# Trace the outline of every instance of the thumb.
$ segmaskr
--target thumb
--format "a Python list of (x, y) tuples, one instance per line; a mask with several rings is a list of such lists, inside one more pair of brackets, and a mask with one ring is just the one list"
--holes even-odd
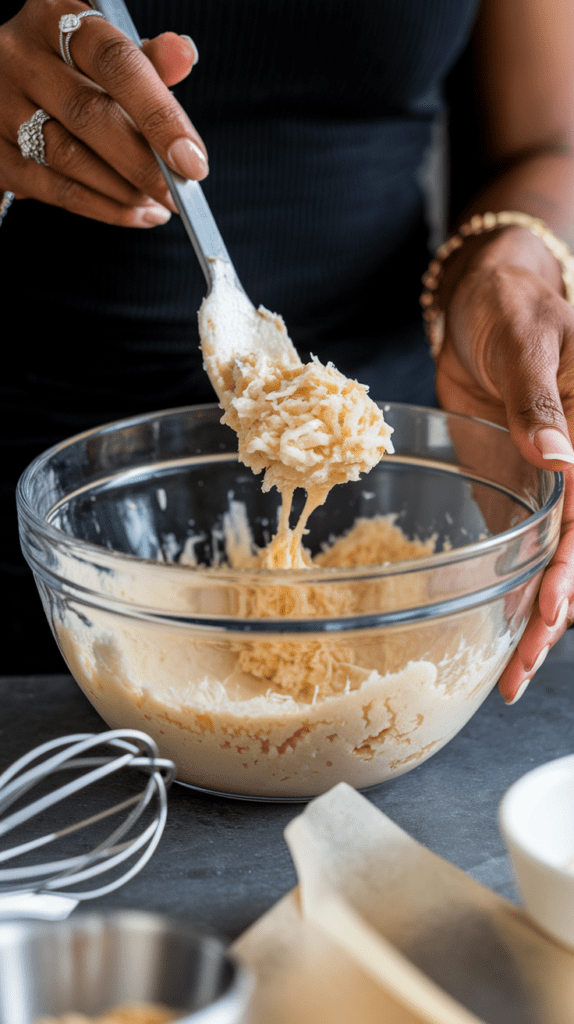
[(150, 60), (159, 76), (167, 87), (173, 86), (185, 78), (198, 61), (198, 53), (196, 45), (189, 36), (181, 35), (171, 32), (165, 32), (153, 39), (143, 41), (142, 49), (146, 56)]
[(574, 450), (571, 442), (568, 424), (559, 389), (557, 377), (560, 353), (560, 341), (554, 330), (546, 330), (542, 336), (538, 333), (531, 342), (514, 348), (511, 366), (500, 368), (500, 379), (495, 382), (505, 405), (508, 425), (513, 442), (529, 462), (539, 467), (556, 471), (564, 470), (574, 463)]

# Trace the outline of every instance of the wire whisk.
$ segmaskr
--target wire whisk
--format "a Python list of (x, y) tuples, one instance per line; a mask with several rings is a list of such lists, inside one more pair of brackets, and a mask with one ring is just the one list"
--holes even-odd
[[(87, 900), (102, 896), (124, 884), (142, 869), (154, 852), (160, 840), (167, 818), (167, 791), (176, 774), (176, 767), (171, 760), (159, 758), (156, 743), (142, 731), (119, 729), (97, 734), (77, 734), (48, 741), (23, 756), (0, 775), (0, 864), (21, 859), (27, 863), (0, 868), (0, 894), (34, 893), (68, 895), (77, 900)], [(63, 801), (76, 798), (86, 788), (129, 768), (149, 776), (145, 785), (139, 792), (82, 819), (32, 838), (6, 849), (1, 849), (2, 837)], [(87, 851), (76, 855), (38, 862), (31, 855), (55, 842), (123, 812), (127, 812), (121, 822)], [(6, 816), (6, 812), (54, 774), (69, 770), (75, 773), (73, 779), (30, 799)], [(114, 878), (97, 888), (61, 892), (111, 871)], [(146, 811), (153, 816), (148, 823), (140, 821)], [(96, 748), (107, 748), (99, 754)], [(133, 834), (138, 822), (140, 830)]]

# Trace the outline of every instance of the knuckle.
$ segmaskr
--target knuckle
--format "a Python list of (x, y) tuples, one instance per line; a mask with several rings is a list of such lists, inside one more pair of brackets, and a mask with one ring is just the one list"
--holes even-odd
[(114, 226), (121, 227), (129, 227), (133, 225), (133, 214), (130, 208), (123, 207), (115, 205), (109, 212), (107, 216), (107, 222)]
[(96, 91), (91, 86), (81, 86), (72, 93), (64, 107), (64, 115), (73, 132), (82, 131), (89, 126), (93, 126), (94, 120), (99, 120), (103, 109), (109, 102), (105, 95)]
[(178, 109), (174, 107), (174, 103), (166, 103), (157, 105), (151, 110), (143, 114), (141, 122), (141, 129), (146, 136), (154, 137), (161, 133), (162, 137), (169, 138), (178, 130), (181, 134), (181, 120)]
[(52, 24), (59, 16), (59, 10), (57, 14), (58, 0), (47, 0), (43, 3), (39, 0), (29, 0), (29, 2), (24, 4), (14, 18), (13, 22), (29, 36), (31, 32), (41, 37), (44, 29), (47, 24)]
[(3, 26), (2, 36), (0, 42), (0, 62), (2, 73), (2, 80), (8, 80), (8, 76), (11, 70), (18, 66), (19, 61), (21, 58), (21, 48), (19, 39), (13, 25), (9, 23)]
[(131, 41), (126, 38), (116, 38), (102, 41), (96, 48), (92, 58), (96, 77), (120, 85), (127, 80), (132, 79), (141, 65), (141, 57), (139, 51)]
[(163, 179), (159, 171), (155, 160), (151, 156), (149, 162), (138, 164), (133, 166), (130, 176), (131, 182), (137, 190), (145, 195), (150, 195), (162, 187)]
[(57, 189), (58, 205), (59, 205), (75, 213), (81, 204), (83, 188), (78, 182), (71, 178), (62, 177), (58, 184)]
[(524, 396), (522, 401), (517, 410), (518, 416), (526, 421), (554, 423), (557, 418), (563, 419), (563, 412), (559, 403), (552, 395), (547, 392), (534, 392), (529, 395)]
[(61, 5), (58, 0), (32, 0), (32, 2), (26, 5), (30, 13), (32, 13), (38, 17), (47, 17), (52, 18), (60, 14), (60, 9)]
[(107, 201), (102, 195), (94, 193), (76, 180), (61, 176), (56, 189), (53, 201), (56, 205), (67, 210), (72, 213), (90, 217), (117, 226), (128, 226), (131, 210), (111, 200)]
[(60, 171), (61, 173), (68, 174), (74, 169), (78, 167), (83, 149), (78, 140), (67, 134), (60, 134), (52, 140), (48, 148), (47, 156), (49, 164)]
[(122, 211), (117, 222), (119, 226), (126, 227), (132, 229), (145, 230), (153, 226), (148, 223), (142, 223), (141, 215), (138, 211), (131, 208)]

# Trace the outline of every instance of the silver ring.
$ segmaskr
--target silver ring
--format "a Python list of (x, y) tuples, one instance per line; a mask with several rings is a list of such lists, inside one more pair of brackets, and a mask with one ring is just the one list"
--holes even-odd
[(14, 192), (9, 191), (5, 191), (2, 196), (0, 203), (0, 224), (2, 223), (11, 205), (15, 198)]
[(64, 15), (60, 18), (59, 25), (60, 34), (59, 39), (60, 50), (62, 58), (66, 64), (73, 68), (76, 68), (70, 53), (70, 46), (71, 36), (81, 25), (81, 19), (91, 16), (105, 17), (100, 11), (90, 10), (75, 14), (75, 13)]
[(22, 156), (27, 159), (33, 159), (37, 164), (48, 166), (45, 156), (45, 143), (43, 133), (43, 124), (52, 118), (43, 109), (39, 108), (28, 121), (22, 123), (18, 129), (17, 138), (19, 148)]

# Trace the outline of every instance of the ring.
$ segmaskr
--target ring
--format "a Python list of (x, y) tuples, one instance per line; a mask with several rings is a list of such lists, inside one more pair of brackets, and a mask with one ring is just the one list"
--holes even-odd
[(9, 191), (5, 191), (2, 196), (0, 203), (0, 224), (2, 223), (11, 205), (15, 198), (14, 192)]
[(90, 10), (77, 14), (70, 14), (64, 15), (60, 18), (59, 25), (60, 34), (59, 39), (60, 51), (64, 62), (72, 68), (76, 67), (70, 53), (70, 46), (71, 36), (81, 25), (81, 19), (91, 16), (105, 17), (100, 11)]
[(45, 156), (45, 143), (43, 135), (43, 124), (52, 118), (43, 109), (39, 108), (28, 121), (23, 122), (18, 129), (17, 138), (19, 148), (22, 156), (27, 159), (33, 159), (37, 164), (48, 166)]

